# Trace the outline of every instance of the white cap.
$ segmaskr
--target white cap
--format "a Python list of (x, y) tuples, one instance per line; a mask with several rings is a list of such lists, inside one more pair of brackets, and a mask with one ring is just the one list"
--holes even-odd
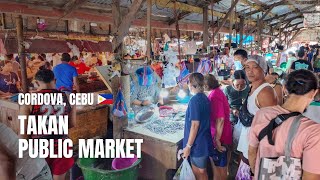
[(254, 62), (258, 64), (261, 69), (266, 73), (268, 69), (268, 66), (266, 61), (264, 57), (257, 55), (252, 55), (254, 56), (249, 56), (248, 61), (247, 59), (246, 64), (250, 62)]

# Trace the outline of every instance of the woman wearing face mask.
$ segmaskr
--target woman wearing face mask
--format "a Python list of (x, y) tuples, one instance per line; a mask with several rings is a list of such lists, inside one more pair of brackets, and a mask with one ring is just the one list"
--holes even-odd
[(233, 76), (232, 79), (232, 85), (227, 86), (224, 90), (224, 94), (225, 94), (227, 98), (229, 103), (230, 109), (231, 115), (230, 113), (230, 118), (232, 125), (235, 125), (236, 124), (238, 120), (239, 110), (242, 105), (243, 100), (245, 99), (250, 89), (248, 85), (247, 86), (245, 78), (245, 74), (242, 70), (238, 70), (236, 71), (235, 71)]
[(186, 158), (190, 157), (193, 172), (197, 180), (208, 180), (207, 170), (206, 172), (207, 161), (213, 153), (212, 137), (210, 131), (210, 103), (207, 97), (204, 93), (204, 78), (202, 74), (198, 73), (194, 73), (189, 76), (189, 81), (188, 86), (190, 91), (194, 96), (190, 99), (186, 113), (185, 119), (185, 123), (183, 145), (183, 157)]
[[(237, 155), (239, 153), (235, 150), (238, 145), (239, 138), (241, 129), (240, 127), (235, 125), (238, 123), (240, 107), (241, 107), (249, 92), (250, 88), (246, 83), (245, 74), (243, 70), (238, 70), (237, 72), (236, 70), (232, 78), (232, 85), (227, 86), (224, 90), (224, 93), (227, 97), (230, 109), (230, 119), (232, 126), (232, 139), (233, 141), (231, 153), (232, 152)], [(238, 159), (238, 165), (240, 162), (240, 158), (235, 158)], [(232, 163), (229, 163), (229, 167), (230, 165)]]
[(210, 108), (211, 135), (214, 140), (214, 144), (215, 148), (213, 157), (212, 158), (212, 163), (214, 174), (214, 179), (224, 180), (227, 179), (227, 169), (231, 155), (231, 151), (230, 151), (232, 143), (232, 129), (230, 121), (230, 110), (227, 98), (226, 97), (220, 87), (218, 80), (213, 76), (213, 75), (209, 74), (205, 76), (205, 87), (204, 85), (206, 91), (210, 91), (208, 98), (210, 102)]
[[(310, 71), (301, 69), (293, 72), (289, 75), (285, 86), (289, 94), (289, 96), (285, 103), (281, 106), (278, 105), (264, 108), (257, 112), (254, 118), (249, 135), (249, 161), (251, 169), (255, 174), (254, 178), (257, 179), (259, 168), (260, 159), (267, 157), (269, 158), (283, 156), (285, 150), (287, 137), (290, 129), (295, 117), (291, 117), (284, 121), (277, 127), (273, 130), (272, 139), (275, 144), (270, 146), (267, 136), (260, 141), (258, 140), (258, 136), (262, 130), (269, 124), (271, 120), (281, 114), (288, 114), (294, 112), (303, 113), (312, 101), (317, 93), (319, 86), (317, 77)], [(313, 121), (308, 118), (303, 117), (300, 121), (292, 143), (291, 156), (302, 160), (302, 179), (320, 179), (320, 165), (319, 167), (320, 157), (319, 151), (320, 149), (320, 145), (319, 141), (320, 137), (320, 124)]]

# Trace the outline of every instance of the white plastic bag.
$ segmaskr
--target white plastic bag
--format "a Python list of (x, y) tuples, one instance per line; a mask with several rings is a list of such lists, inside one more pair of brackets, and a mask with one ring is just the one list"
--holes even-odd
[(187, 159), (184, 159), (183, 162), (179, 168), (176, 174), (173, 179), (180, 180), (196, 180), (195, 176), (194, 175), (191, 167)]
[(233, 142), (236, 148), (238, 145), (238, 143), (239, 141), (242, 128), (242, 124), (241, 123), (239, 119), (236, 125), (234, 125), (233, 134)]

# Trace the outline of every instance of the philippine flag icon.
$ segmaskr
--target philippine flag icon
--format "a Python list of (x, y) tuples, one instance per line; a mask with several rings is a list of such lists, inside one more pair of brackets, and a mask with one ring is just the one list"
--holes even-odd
[(113, 104), (113, 95), (111, 94), (99, 94), (98, 97), (98, 104)]

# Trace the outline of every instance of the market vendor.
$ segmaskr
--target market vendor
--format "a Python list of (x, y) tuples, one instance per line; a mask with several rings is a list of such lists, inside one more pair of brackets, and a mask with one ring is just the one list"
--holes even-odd
[(10, 61), (6, 60), (5, 62), (4, 60), (4, 64), (0, 73), (0, 95), (10, 95), (14, 93), (19, 93), (20, 83), (18, 76), (14, 71), (13, 73), (13, 68), (12, 61)]
[(78, 74), (75, 68), (70, 65), (69, 64), (69, 63), (71, 59), (70, 55), (67, 53), (63, 53), (62, 56), (61, 60), (61, 64), (58, 65), (54, 67), (53, 71), (56, 79), (56, 88), (61, 91), (68, 93), (71, 93), (73, 90), (73, 85), (75, 88), (77, 93), (81, 92), (80, 91), (78, 80)]
[(15, 59), (13, 54), (8, 54), (7, 56), (6, 54), (6, 59), (7, 61), (11, 61), (12, 65), (13, 69), (12, 67), (12, 72), (13, 72), (18, 75), (19, 78), (20, 74), (19, 75), (21, 68), (20, 64), (15, 60), (17, 59)]
[[(131, 89), (131, 101), (132, 105), (141, 106), (148, 106), (154, 104), (163, 104), (163, 101), (161, 97), (160, 99), (159, 93), (160, 95), (159, 79), (160, 79), (153, 71), (150, 67), (143, 67), (138, 69), (134, 75), (132, 75), (132, 80), (133, 78)], [(142, 78), (143, 79), (147, 81), (148, 82), (143, 82)]]
[(102, 66), (102, 61), (98, 58), (96, 54), (92, 54), (90, 61), (90, 62), (87, 63), (90, 65), (88, 65), (90, 68), (98, 66)]
[(83, 74), (88, 71), (90, 71), (91, 68), (87, 66), (86, 65), (85, 63), (81, 62), (81, 61), (77, 56), (73, 56), (70, 63), (69, 64), (74, 67), (76, 68), (77, 72), (79, 75)]

